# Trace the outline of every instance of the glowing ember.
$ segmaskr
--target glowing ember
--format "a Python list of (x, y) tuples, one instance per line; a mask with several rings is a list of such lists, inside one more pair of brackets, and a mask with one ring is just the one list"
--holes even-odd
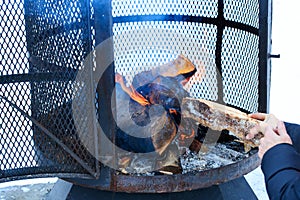
[(183, 133), (181, 133), (179, 138), (180, 138), (181, 141), (185, 141), (186, 139), (190, 139), (195, 137), (195, 132), (193, 128), (191, 131), (191, 134), (189, 135), (187, 135)]

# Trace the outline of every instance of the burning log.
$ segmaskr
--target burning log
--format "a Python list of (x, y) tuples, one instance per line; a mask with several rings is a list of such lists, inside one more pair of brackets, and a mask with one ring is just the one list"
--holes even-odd
[[(127, 87), (121, 75), (116, 74), (116, 81), (122, 89), (116, 90), (122, 95), (118, 97), (118, 121), (123, 124), (126, 129), (141, 134), (136, 137), (129, 135), (124, 131), (118, 129), (116, 137), (116, 145), (129, 152), (143, 153), (154, 152), (158, 154), (160, 159), (156, 161), (156, 169), (161, 169), (168, 172), (177, 173), (180, 168), (178, 161), (179, 154), (184, 152), (188, 149), (197, 152), (201, 147), (202, 143), (195, 138), (198, 133), (198, 124), (219, 131), (226, 130), (231, 131), (245, 146), (246, 152), (252, 147), (257, 147), (259, 143), (259, 136), (251, 140), (246, 140), (245, 137), (251, 128), (257, 125), (259, 121), (249, 118), (247, 114), (231, 107), (226, 106), (210, 101), (190, 98), (188, 92), (182, 87), (196, 71), (195, 66), (181, 54), (178, 58), (162, 66), (156, 67), (149, 71), (141, 72), (135, 76), (131, 85)], [(125, 156), (121, 161), (124, 166), (131, 165), (140, 165), (141, 160), (136, 160)], [(145, 159), (144, 163), (146, 168), (149, 160)], [(130, 115), (124, 117), (122, 113), (127, 113)], [(143, 129), (138, 131), (137, 126)]]
[(219, 104), (208, 100), (188, 98), (184, 98), (182, 102), (182, 118), (189, 118), (202, 125), (211, 128), (211, 129), (220, 131), (225, 129), (232, 132), (237, 138), (245, 144), (249, 151), (249, 147), (257, 147), (259, 144), (259, 140), (262, 136), (261, 134), (251, 140), (246, 140), (245, 137), (249, 132), (250, 129), (257, 125), (259, 121), (251, 118), (245, 113), (231, 107)]
[[(189, 96), (188, 92), (182, 87), (196, 71), (196, 68), (191, 61), (182, 55), (179, 55), (175, 60), (160, 66), (156, 67), (151, 70), (142, 72), (135, 76), (131, 85), (127, 87), (124, 79), (120, 74), (116, 74), (117, 92), (117, 114), (118, 124), (130, 132), (136, 132), (139, 134), (135, 137), (131, 135), (119, 128), (117, 129), (116, 142), (117, 146), (129, 152), (142, 153), (156, 152), (159, 156), (155, 164), (155, 169), (162, 169), (163, 173), (166, 169), (166, 165), (168, 170), (172, 169), (172, 173), (178, 173), (179, 169), (178, 158), (179, 157), (177, 145), (172, 144), (178, 132), (179, 127), (181, 123), (181, 102), (183, 98)], [(135, 166), (136, 162), (134, 158), (126, 157), (119, 162), (125, 169), (127, 165)]]
[(148, 71), (144, 71), (138, 74), (136, 74), (133, 80), (132, 85), (134, 88), (137, 88), (144, 85), (152, 82), (158, 77), (170, 77), (174, 78), (179, 82), (186, 83), (186, 81), (190, 79), (196, 72), (197, 71), (195, 66), (189, 59), (182, 55), (179, 55), (177, 58), (165, 64), (155, 67)]
[[(151, 70), (142, 72), (136, 75), (135, 76), (131, 85), (127, 87), (123, 78), (120, 74), (116, 74), (116, 82), (120, 84), (121, 89), (117, 93), (126, 93), (130, 98), (122, 96), (121, 98), (116, 98), (120, 101), (118, 109), (123, 111), (117, 113), (125, 113), (129, 111), (130, 118), (125, 118), (118, 120), (130, 127), (130, 120), (134, 121), (137, 126), (145, 127), (145, 132), (150, 132), (146, 126), (151, 127), (151, 133), (144, 137), (138, 139), (128, 135), (119, 129), (116, 139), (117, 139), (117, 145), (128, 151), (137, 152), (147, 152), (154, 151), (161, 155), (165, 151), (167, 147), (175, 138), (181, 118), (181, 111), (180, 106), (182, 98), (189, 96), (187, 91), (183, 89), (183, 84), (196, 72), (196, 68), (191, 61), (182, 55), (180, 55), (175, 59), (161, 66), (155, 67)], [(156, 121), (151, 120), (150, 112), (156, 105), (160, 105), (165, 110), (153, 114)], [(124, 106), (128, 102), (130, 108), (126, 111)], [(140, 143), (141, 145), (135, 144)]]
[(202, 146), (202, 144), (199, 140), (195, 139), (194, 139), (189, 147), (189, 151), (190, 150), (197, 153), (199, 152)]

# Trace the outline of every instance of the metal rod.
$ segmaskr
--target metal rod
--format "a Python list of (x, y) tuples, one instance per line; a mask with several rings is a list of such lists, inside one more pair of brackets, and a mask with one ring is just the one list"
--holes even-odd
[(170, 21), (191, 22), (204, 23), (209, 24), (218, 25), (222, 24), (223, 26), (235, 28), (249, 32), (258, 36), (259, 32), (258, 28), (256, 28), (252, 26), (238, 22), (229, 20), (225, 20), (227, 19), (223, 18), (220, 20), (219, 16), (218, 18), (203, 17), (186, 15), (139, 15), (137, 16), (130, 16), (114, 17), (113, 20), (114, 23), (136, 22), (149, 21)]
[(270, 57), (268, 56), (271, 51), (271, 29), (272, 23), (271, 25), (272, 19), (272, 0), (262, 0), (260, 1), (259, 2), (259, 38), (259, 87), (259, 106), (258, 111), (261, 112), (269, 112), (270, 85), (271, 83), (271, 66)]

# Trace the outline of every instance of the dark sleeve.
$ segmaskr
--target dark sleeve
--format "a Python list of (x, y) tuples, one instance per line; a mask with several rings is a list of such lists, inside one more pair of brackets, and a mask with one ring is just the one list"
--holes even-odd
[(263, 172), (265, 176), (265, 180), (268, 194), (271, 199), (287, 199), (289, 200), (300, 199), (300, 155), (292, 145), (288, 144), (280, 144), (273, 147), (267, 151), (263, 157), (261, 167)]
[(290, 136), (292, 140), (293, 144), (293, 145), (299, 154), (300, 152), (300, 125), (291, 123), (286, 123), (285, 121), (285, 125), (287, 132)]

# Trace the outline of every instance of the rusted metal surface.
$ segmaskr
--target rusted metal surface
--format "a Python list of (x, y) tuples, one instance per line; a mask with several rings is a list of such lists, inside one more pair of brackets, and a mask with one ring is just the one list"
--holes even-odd
[(186, 174), (166, 175), (143, 176), (139, 175), (124, 175), (113, 173), (109, 180), (106, 180), (106, 185), (103, 185), (103, 180), (90, 180), (90, 181), (78, 179), (76, 180), (72, 179), (72, 183), (82, 186), (102, 190), (106, 190), (118, 192), (137, 193), (162, 193), (177, 192), (188, 191), (202, 188), (206, 188), (211, 186), (216, 185), (233, 180), (242, 176), (250, 172), (256, 168), (260, 165), (260, 160), (256, 153), (247, 158), (235, 163), (217, 168), (209, 170), (194, 172)]
[(256, 154), (237, 163), (218, 168), (200, 172), (189, 174), (168, 175), (146, 176), (148, 177), (134, 176), (119, 175), (115, 176), (116, 182), (115, 188), (111, 188), (115, 191), (122, 192), (138, 192), (149, 193), (172, 192), (177, 192), (191, 190), (208, 187), (232, 180), (241, 176), (248, 173), (258, 167), (260, 162)]

